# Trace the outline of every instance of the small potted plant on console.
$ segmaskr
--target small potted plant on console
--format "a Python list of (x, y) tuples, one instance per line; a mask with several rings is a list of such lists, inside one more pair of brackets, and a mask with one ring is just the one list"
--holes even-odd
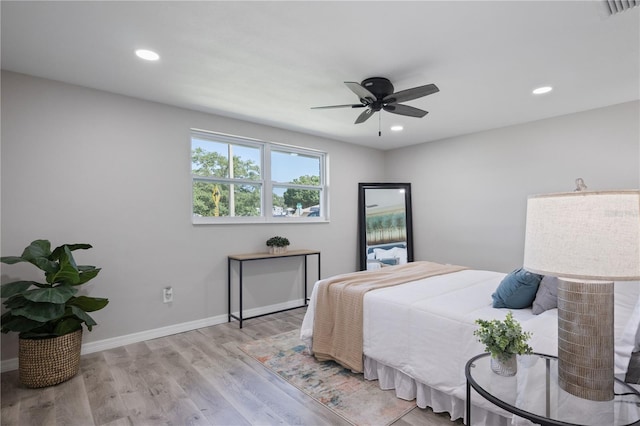
[(266, 244), (269, 248), (269, 253), (274, 254), (282, 254), (287, 252), (288, 247), (290, 244), (289, 240), (285, 237), (277, 236), (269, 238), (266, 242)]

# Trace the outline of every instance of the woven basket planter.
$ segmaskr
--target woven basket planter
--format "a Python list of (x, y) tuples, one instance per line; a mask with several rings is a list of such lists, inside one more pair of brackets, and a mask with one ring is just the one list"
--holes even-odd
[(22, 384), (31, 388), (40, 388), (55, 385), (65, 381), (76, 375), (79, 369), (82, 337), (82, 329), (75, 332), (54, 338), (42, 339), (19, 339), (19, 379)]

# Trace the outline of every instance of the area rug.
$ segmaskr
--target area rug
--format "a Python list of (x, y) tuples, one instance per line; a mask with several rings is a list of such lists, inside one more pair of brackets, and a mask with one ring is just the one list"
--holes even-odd
[(355, 374), (332, 361), (319, 362), (313, 357), (299, 337), (299, 331), (296, 330), (241, 345), (240, 349), (288, 382), (354, 425), (389, 425), (416, 407), (415, 402), (398, 399), (393, 390), (385, 391), (380, 389), (377, 381), (366, 381), (362, 374)]

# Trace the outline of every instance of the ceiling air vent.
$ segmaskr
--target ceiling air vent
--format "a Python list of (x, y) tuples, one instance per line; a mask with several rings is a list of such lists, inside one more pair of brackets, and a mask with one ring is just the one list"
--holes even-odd
[(604, 8), (608, 15), (612, 15), (628, 10), (632, 8), (640, 5), (640, 0), (603, 0)]

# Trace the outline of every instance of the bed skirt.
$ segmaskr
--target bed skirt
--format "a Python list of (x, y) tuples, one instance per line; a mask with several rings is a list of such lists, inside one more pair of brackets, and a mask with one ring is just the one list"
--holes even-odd
[[(381, 389), (386, 390), (394, 389), (397, 397), (406, 400), (416, 400), (416, 405), (421, 408), (429, 407), (436, 413), (445, 412), (449, 413), (452, 421), (463, 417), (466, 424), (465, 411), (465, 401), (432, 388), (415, 380), (411, 377), (398, 370), (365, 356), (364, 363), (364, 377), (368, 380), (377, 380)], [(512, 420), (481, 407), (474, 405), (472, 409), (473, 425), (492, 426), (507, 426), (512, 424)], [(472, 395), (473, 400), (480, 395)]]

